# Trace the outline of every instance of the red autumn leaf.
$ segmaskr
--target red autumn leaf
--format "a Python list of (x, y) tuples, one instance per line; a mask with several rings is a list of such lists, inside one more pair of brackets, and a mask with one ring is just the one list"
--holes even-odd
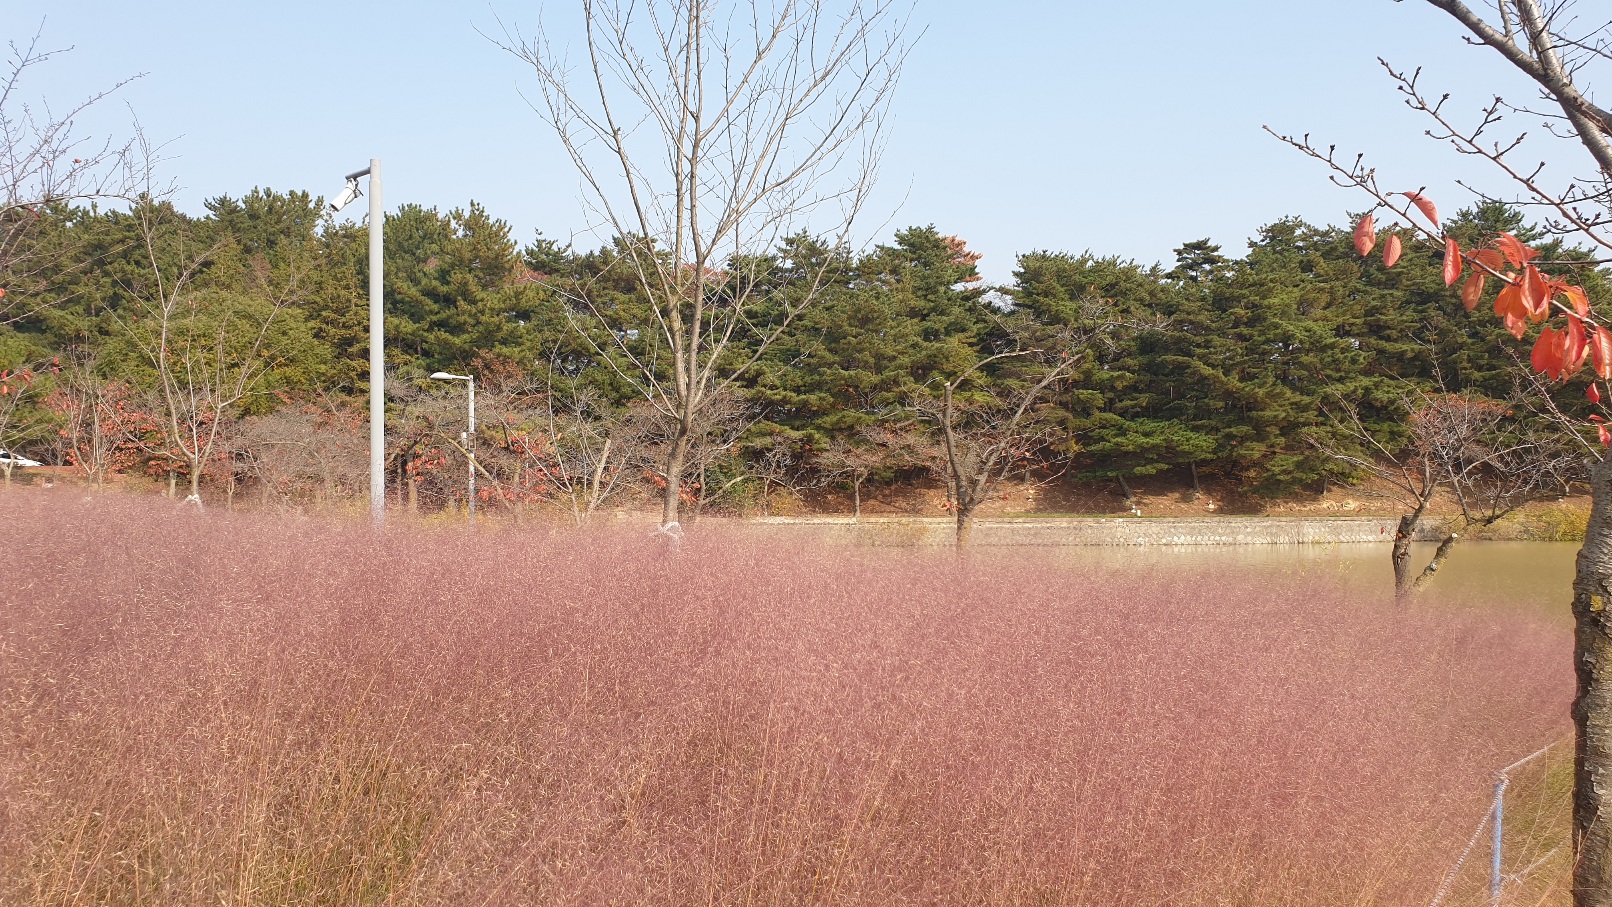
[(1550, 293), (1546, 281), (1535, 266), (1528, 265), (1520, 282), (1521, 296), (1530, 318), (1536, 321), (1543, 320), (1549, 312)]
[(1587, 387), (1586, 396), (1592, 403), (1600, 403), (1601, 399), (1601, 395), (1596, 384), (1592, 383)]
[(1587, 344), (1576, 348), (1570, 330), (1565, 329), (1558, 332), (1557, 349), (1558, 378), (1564, 380), (1572, 376), (1582, 364), (1582, 357), (1578, 363), (1573, 362), (1573, 358), (1576, 354), (1581, 357), (1587, 354)]
[(1531, 363), (1535, 371), (1543, 373), (1553, 380), (1560, 379), (1562, 368), (1562, 341), (1566, 337), (1547, 325), (1541, 331), (1532, 350)]
[(1567, 338), (1563, 353), (1563, 370), (1565, 375), (1570, 376), (1577, 373), (1582, 367), (1588, 354), (1588, 344), (1585, 326), (1582, 320), (1575, 316), (1568, 316), (1566, 334)]
[(1508, 313), (1504, 320), (1504, 325), (1508, 331), (1518, 340), (1522, 339), (1525, 335), (1527, 331), (1527, 319), (1513, 314)]
[(1369, 255), (1375, 246), (1376, 236), (1374, 218), (1371, 213), (1366, 213), (1357, 223), (1354, 229), (1353, 240), (1357, 252), (1363, 257)]
[(1397, 233), (1390, 233), (1384, 244), (1383, 255), (1384, 266), (1391, 269), (1398, 261), (1402, 253), (1402, 243)]
[(1598, 427), (1598, 434), (1600, 442), (1605, 446), (1612, 446), (1612, 434), (1606, 426), (1602, 425)]
[(1537, 254), (1525, 245), (1510, 233), (1502, 232), (1496, 236), (1495, 242), (1505, 259), (1515, 267), (1521, 267), (1526, 264)]
[(1462, 290), (1461, 296), (1464, 307), (1468, 312), (1473, 311), (1481, 299), (1486, 284), (1487, 276), (1484, 272), (1474, 271), (1468, 278)]
[(4, 297), (6, 292), (3, 288), (0, 288), (0, 298)]
[(1432, 201), (1419, 193), (1413, 192), (1400, 193), (1412, 202), (1431, 223), (1436, 230), (1439, 226), (1439, 220), (1436, 208)]
[(1594, 370), (1597, 376), (1604, 380), (1612, 378), (1612, 336), (1604, 329), (1597, 327), (1590, 332), (1589, 341), (1592, 357)]
[(1528, 312), (1526, 306), (1522, 299), (1521, 287), (1516, 283), (1508, 283), (1499, 293), (1494, 303), (1495, 314), (1503, 318), (1526, 319)]
[(1459, 245), (1453, 237), (1445, 237), (1445, 255), (1443, 269), (1443, 278), (1446, 286), (1451, 286), (1460, 277), (1463, 267), (1463, 262)]
[(1496, 249), (1481, 249), (1473, 252), (1472, 257), (1476, 263), (1494, 272), (1498, 273), (1504, 265), (1505, 261), (1504, 256)]
[(1562, 287), (1562, 294), (1566, 296), (1579, 316), (1586, 318), (1589, 314), (1589, 302), (1585, 292), (1581, 287), (1570, 285)]

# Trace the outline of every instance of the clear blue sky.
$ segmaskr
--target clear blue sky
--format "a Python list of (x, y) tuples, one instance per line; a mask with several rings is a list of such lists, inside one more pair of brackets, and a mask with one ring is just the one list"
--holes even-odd
[[(1390, 188), (1426, 187), (1449, 212), (1471, 200), (1449, 177), (1462, 173), (1498, 185), (1492, 175), (1421, 136), (1428, 124), (1404, 108), (1375, 59), (1424, 69), (1428, 87), (1454, 92), (1451, 109), (1469, 114), (1499, 91), (1523, 101), (1529, 92), (1490, 51), (1465, 46), (1454, 23), (1419, 0), (1221, 0), (1157, 0), (1129, 3), (918, 0), (913, 20), (924, 29), (902, 81), (878, 195), (865, 224), (882, 241), (900, 226), (933, 223), (986, 254), (980, 268), (993, 281), (1009, 280), (1016, 253), (1043, 248), (1168, 262), (1179, 243), (1207, 235), (1236, 255), (1259, 226), (1291, 213), (1325, 224), (1364, 207), (1362, 198), (1330, 185), (1322, 168), (1260, 131), (1263, 124), (1369, 154)], [(447, 209), (478, 199), (527, 241), (536, 229), (563, 241), (586, 225), (577, 180), (556, 142), (519, 94), (533, 83), (524, 67), (476, 31), (497, 32), (500, 19), (528, 31), (546, 13), (539, 5), (496, 0), (489, 4), (281, 0), (269, 3), (3, 0), (5, 38), (23, 41), (44, 21), (44, 44), (75, 50), (32, 72), (23, 94), (60, 106), (136, 73), (145, 74), (82, 123), (81, 130), (123, 133), (133, 111), (150, 137), (165, 140), (182, 207), (200, 212), (202, 199), (263, 186), (334, 195), (342, 174), (383, 158), (388, 209), (406, 201)], [(565, 42), (573, 2), (548, 0), (552, 39)]]

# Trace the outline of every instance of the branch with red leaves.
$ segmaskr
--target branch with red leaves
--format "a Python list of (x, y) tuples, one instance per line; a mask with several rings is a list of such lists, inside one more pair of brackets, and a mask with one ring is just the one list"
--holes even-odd
[[(1522, 340), (1531, 324), (1543, 323), (1530, 354), (1530, 367), (1555, 382), (1566, 381), (1588, 364), (1599, 381), (1612, 380), (1612, 329), (1594, 315), (1585, 289), (1571, 281), (1543, 274), (1535, 262), (1538, 253), (1509, 232), (1497, 233), (1479, 248), (1463, 249), (1454, 237), (1418, 227), (1421, 231), (1442, 241), (1444, 252), (1443, 281), (1451, 287), (1460, 279), (1466, 264), (1472, 268), (1459, 294), (1465, 309), (1472, 313), (1484, 298), (1491, 277), (1501, 285), (1493, 301), (1493, 310), (1513, 336)], [(1374, 217), (1369, 211), (1358, 220), (1353, 230), (1356, 249), (1363, 257), (1372, 253), (1376, 240)], [(1420, 192), (1396, 193), (1406, 198), (1438, 230), (1440, 225), (1435, 205)], [(1385, 267), (1393, 267), (1401, 253), (1398, 232), (1389, 234), (1382, 253)], [(1602, 446), (1612, 446), (1612, 434), (1601, 417), (1593, 417)], [(1599, 403), (1604, 396), (1594, 382), (1588, 389), (1589, 400)]]
[[(1378, 183), (1375, 169), (1365, 167), (1362, 154), (1349, 165), (1337, 161), (1335, 145), (1321, 151), (1311, 144), (1307, 135), (1297, 139), (1266, 129), (1273, 136), (1330, 167), (1334, 184), (1363, 191), (1375, 198), (1377, 206), (1360, 217), (1352, 228), (1356, 252), (1367, 257), (1380, 245), (1383, 265), (1392, 268), (1403, 253), (1402, 233), (1408, 230), (1444, 250), (1443, 281), (1451, 287), (1471, 268), (1459, 293), (1464, 307), (1470, 313), (1484, 300), (1492, 279), (1500, 287), (1493, 301), (1493, 310), (1513, 336), (1522, 340), (1531, 324), (1546, 323), (1536, 340), (1530, 358), (1531, 367), (1554, 382), (1566, 381), (1589, 363), (1599, 381), (1612, 380), (1612, 329), (1592, 311), (1585, 289), (1572, 281), (1543, 274), (1537, 264), (1538, 253), (1511, 233), (1499, 232), (1477, 247), (1463, 249), (1458, 241), (1443, 230), (1435, 203), (1422, 191), (1385, 191)], [(1379, 231), (1375, 215), (1383, 207), (1404, 221)], [(1612, 434), (1603, 422), (1596, 423), (1602, 446), (1612, 446)], [(1590, 399), (1598, 403), (1605, 395), (1593, 383), (1589, 389)]]

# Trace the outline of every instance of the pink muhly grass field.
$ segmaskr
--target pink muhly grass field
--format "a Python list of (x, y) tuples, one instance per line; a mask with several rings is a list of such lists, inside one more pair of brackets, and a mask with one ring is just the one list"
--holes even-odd
[(702, 525), (673, 553), (636, 531), (423, 531), (191, 512), (149, 500), (16, 491), (0, 494), (0, 521), (11, 527), (0, 586), (0, 904), (657, 904), (1426, 904), (1484, 813), (1494, 770), (1564, 734), (1571, 683), (1568, 632), (1519, 616), (1403, 610), (1348, 598), (1319, 579), (1079, 570), (1029, 556), (972, 557), (760, 544), (733, 530)]

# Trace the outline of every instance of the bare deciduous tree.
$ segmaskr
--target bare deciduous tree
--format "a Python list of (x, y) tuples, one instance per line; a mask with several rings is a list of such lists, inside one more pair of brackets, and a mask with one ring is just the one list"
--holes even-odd
[(552, 363), (541, 383), (494, 389), (483, 430), (496, 436), (486, 449), (500, 460), (508, 461), (501, 469), (489, 462), (489, 470), (502, 478), (496, 487), (508, 497), (533, 497), (563, 506), (577, 526), (585, 523), (605, 505), (637, 491), (649, 450), (646, 444), (644, 420), (632, 412), (615, 411), (593, 392), (579, 385), (556, 381)]
[(244, 419), (237, 440), (237, 459), (245, 465), (248, 475), (258, 482), (264, 504), (272, 500), (299, 504), (310, 503), (324, 506), (362, 496), (368, 477), (368, 447), (364, 428), (367, 416), (349, 403), (326, 399), (282, 406), (271, 413)]
[[(934, 424), (940, 433), (947, 472), (950, 503), (956, 519), (956, 546), (960, 551), (969, 547), (976, 512), (1006, 475), (1026, 469), (1061, 432), (1060, 427), (1041, 418), (1045, 393), (1073, 369), (1078, 360), (1066, 351), (1054, 352), (1036, 349), (1000, 353), (987, 357), (953, 377), (939, 383), (939, 396), (914, 400), (914, 409)], [(1019, 381), (978, 382), (985, 367), (1008, 358), (1020, 359), (1026, 366)]]
[[(1396, 600), (1402, 603), (1433, 579), (1462, 533), (1490, 526), (1528, 502), (1559, 495), (1581, 471), (1581, 457), (1571, 440), (1542, 420), (1516, 417), (1519, 401), (1501, 401), (1461, 394), (1407, 390), (1401, 401), (1410, 433), (1403, 445), (1389, 445), (1369, 429), (1356, 406), (1341, 398), (1334, 401), (1328, 412), (1341, 437), (1353, 442), (1350, 450), (1316, 439), (1316, 443), (1329, 455), (1378, 480), (1381, 490), (1372, 490), (1403, 507), (1391, 548)], [(1428, 523), (1428, 509), (1442, 491), (1460, 507), (1460, 519), (1446, 530), (1429, 562), (1418, 572), (1411, 567), (1411, 547)]]
[(585, 523), (603, 506), (631, 494), (640, 487), (641, 469), (648, 452), (644, 442), (641, 424), (629, 414), (610, 413), (585, 394), (564, 398), (550, 394), (544, 398), (542, 414), (550, 438), (552, 467), (548, 472), (557, 497), (565, 504), (577, 526)]
[(805, 468), (808, 452), (782, 434), (774, 434), (761, 443), (749, 441), (742, 459), (745, 466), (745, 478), (759, 486), (760, 505), (763, 517), (774, 514), (774, 495), (780, 492), (788, 492), (798, 496), (821, 483), (821, 476)]
[(882, 420), (862, 427), (850, 438), (835, 438), (826, 450), (816, 456), (816, 468), (828, 479), (850, 482), (853, 494), (853, 516), (859, 519), (862, 511), (862, 488), (865, 482), (881, 471), (890, 472), (906, 469), (922, 469), (937, 473), (945, 469), (946, 460), (942, 449), (925, 433), (910, 422), (896, 422), (893, 418), (887, 422)]
[(109, 472), (113, 469), (120, 449), (134, 440), (131, 429), (139, 417), (128, 409), (134, 397), (134, 389), (126, 383), (102, 375), (98, 359), (94, 354), (74, 351), (63, 356), (55, 384), (45, 403), (58, 418), (57, 448), (61, 462), (75, 466), (97, 491), (103, 489)]
[[(938, 377), (932, 382), (934, 392), (913, 401), (913, 408), (938, 431), (948, 478), (950, 504), (956, 516), (956, 540), (959, 551), (969, 545), (976, 510), (988, 499), (1000, 481), (1016, 471), (1028, 475), (1043, 462), (1043, 454), (1066, 428), (1049, 420), (1045, 396), (1118, 331), (1156, 328), (1156, 321), (1129, 318), (1115, 309), (1111, 301), (1090, 294), (1078, 300), (1067, 324), (1055, 327), (1031, 325), (1011, 315), (998, 321), (1001, 351), (983, 357), (950, 378)], [(981, 381), (989, 367), (992, 381)]]
[(134, 317), (122, 319), (127, 336), (153, 369), (168, 455), (182, 463), (190, 480), (187, 502), (201, 505), (200, 488), (205, 470), (221, 450), (220, 443), (239, 405), (250, 395), (261, 391), (264, 379), (284, 351), (277, 348), (276, 324), (298, 294), (295, 272), (280, 286), (258, 286), (249, 291), (197, 287), (196, 280), (224, 244), (196, 237), (190, 221), (168, 204), (146, 195), (134, 207), (146, 270), (139, 279), (124, 287)]
[(95, 140), (74, 131), (80, 117), (130, 81), (126, 80), (58, 111), (44, 101), (30, 101), (24, 94), (28, 72), (71, 49), (44, 49), (41, 29), (27, 43), (8, 42), (9, 58), (0, 81), (0, 325), (25, 318), (59, 301), (48, 285), (51, 272), (73, 271), (86, 264), (81, 247), (47, 235), (51, 210), (99, 199), (126, 199), (143, 178), (146, 161), (135, 154), (135, 141)]
[[(1548, 224), (1558, 232), (1574, 234), (1612, 252), (1612, 158), (1612, 113), (1597, 104), (1589, 92), (1595, 76), (1606, 77), (1612, 57), (1612, 23), (1579, 20), (1574, 0), (1496, 0), (1494, 20), (1476, 12), (1460, 0), (1427, 0), (1432, 5), (1446, 12), (1470, 32), (1469, 42), (1489, 46), (1538, 86), (1545, 108), (1510, 103), (1496, 95), (1473, 127), (1460, 127), (1443, 113), (1446, 96), (1430, 103), (1417, 86), (1419, 71), (1406, 74), (1390, 70), (1410, 106), (1431, 116), (1440, 127), (1429, 135), (1450, 143), (1460, 153), (1479, 156), (1499, 166), (1523, 195), (1512, 201), (1546, 209)], [(1545, 181), (1545, 164), (1515, 163), (1524, 135), (1496, 141), (1490, 134), (1508, 111), (1542, 118), (1552, 135), (1572, 141), (1588, 152), (1597, 169), (1589, 176), (1551, 185)]]
[(533, 67), (540, 92), (536, 108), (555, 130), (579, 173), (599, 227), (614, 234), (621, 266), (629, 270), (647, 311), (640, 323), (624, 324), (612, 303), (596, 299), (587, 285), (564, 287), (581, 334), (674, 427), (664, 448), (662, 527), (675, 532), (694, 440), (715, 399), (750, 367), (793, 318), (821, 292), (829, 264), (789, 262), (775, 254), (784, 238), (806, 230), (832, 237), (829, 248), (842, 248), (871, 188), (888, 103), (906, 53), (904, 25), (891, 0), (782, 0), (727, 4), (711, 0), (582, 0), (587, 59), (575, 70), (540, 32), (532, 39), (506, 37), (505, 47)]

